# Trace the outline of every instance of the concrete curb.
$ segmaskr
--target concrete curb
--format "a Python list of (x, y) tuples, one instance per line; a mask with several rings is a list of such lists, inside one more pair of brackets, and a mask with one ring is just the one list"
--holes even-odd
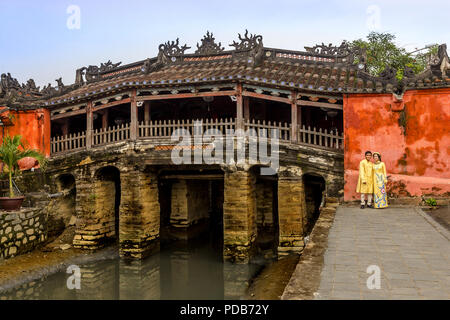
[(416, 207), (415, 206), (414, 211), (422, 217), (431, 225), (444, 237), (448, 240), (450, 241), (450, 232), (443, 227), (431, 217), (424, 212), (421, 208)]
[(310, 235), (310, 238), (290, 279), (281, 297), (281, 300), (313, 300), (321, 282), (321, 273), (323, 268), (325, 251), (327, 250), (328, 242), (328, 234), (333, 224), (336, 212), (338, 208), (324, 207)]

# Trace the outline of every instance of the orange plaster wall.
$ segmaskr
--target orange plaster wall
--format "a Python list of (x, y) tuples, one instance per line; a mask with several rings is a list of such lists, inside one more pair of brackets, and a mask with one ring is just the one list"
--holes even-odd
[[(348, 201), (358, 198), (356, 187), (359, 161), (363, 159), (365, 150), (381, 152), (383, 162), (385, 162), (388, 173), (391, 177), (387, 187), (390, 194), (394, 196), (450, 195), (450, 89), (445, 89), (417, 90), (406, 91), (403, 97), (403, 101), (397, 101), (392, 94), (357, 94), (344, 97), (344, 159), (345, 175), (344, 200)], [(406, 132), (398, 122), (405, 106)]]
[(7, 127), (2, 127), (5, 129), (0, 129), (0, 135), (3, 139), (3, 134), (8, 134), (11, 136), (18, 134), (22, 135), (22, 139), (28, 147), (39, 150), (48, 157), (50, 154), (50, 114), (48, 110), (44, 109), (35, 109), (37, 110), (17, 111), (9, 111), (2, 114), (2, 117), (10, 115), (13, 115), (12, 121), (14, 125)]

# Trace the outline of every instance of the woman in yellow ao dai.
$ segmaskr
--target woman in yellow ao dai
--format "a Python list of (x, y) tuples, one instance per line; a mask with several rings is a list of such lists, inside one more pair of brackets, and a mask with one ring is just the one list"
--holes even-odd
[(381, 160), (381, 155), (377, 152), (373, 153), (374, 163), (373, 169), (374, 175), (374, 208), (383, 208), (388, 207), (387, 194), (386, 189), (387, 177), (385, 164)]

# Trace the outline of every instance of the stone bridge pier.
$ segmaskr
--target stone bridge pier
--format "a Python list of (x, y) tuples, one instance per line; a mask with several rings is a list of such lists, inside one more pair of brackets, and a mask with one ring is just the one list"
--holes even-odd
[(159, 251), (158, 243), (160, 224), (160, 209), (158, 197), (158, 181), (156, 173), (150, 170), (142, 170), (130, 169), (121, 173), (121, 180), (122, 192), (120, 208), (119, 231), (120, 257), (135, 258), (141, 259), (155, 249)]
[(286, 255), (292, 252), (299, 253), (304, 249), (304, 240), (306, 220), (306, 208), (305, 193), (302, 175), (302, 171), (300, 167), (291, 166), (280, 168), (278, 180), (278, 204), (279, 232), (278, 256)]
[(250, 170), (246, 170), (235, 168), (234, 169), (228, 168), (225, 173), (224, 180), (224, 194), (223, 213), (224, 235), (224, 253), (223, 251), (224, 260), (228, 260), (233, 262), (248, 263), (253, 251), (257, 232), (256, 217), (257, 214), (255, 185), (256, 181), (254, 173)]
[(87, 165), (75, 171), (77, 192), (76, 203), (77, 223), (73, 245), (78, 248), (94, 250), (102, 247), (109, 242), (118, 241), (121, 257), (141, 259), (154, 249), (158, 249), (158, 243), (160, 223), (160, 213), (158, 197), (158, 186), (156, 173), (146, 168), (137, 168), (133, 166), (122, 165), (116, 166), (91, 166)]

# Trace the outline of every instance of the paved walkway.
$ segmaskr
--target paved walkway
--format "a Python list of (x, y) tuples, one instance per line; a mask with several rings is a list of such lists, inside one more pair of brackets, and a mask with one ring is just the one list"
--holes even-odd
[[(440, 232), (421, 215), (418, 209), (410, 208), (362, 209), (350, 207), (338, 207), (335, 219), (328, 238), (328, 247), (325, 253), (320, 285), (318, 291), (315, 295), (317, 299), (450, 299), (450, 243), (447, 234)], [(365, 269), (374, 264), (380, 268), (381, 288), (369, 290), (367, 286), (367, 280), (373, 273), (367, 273)]]

